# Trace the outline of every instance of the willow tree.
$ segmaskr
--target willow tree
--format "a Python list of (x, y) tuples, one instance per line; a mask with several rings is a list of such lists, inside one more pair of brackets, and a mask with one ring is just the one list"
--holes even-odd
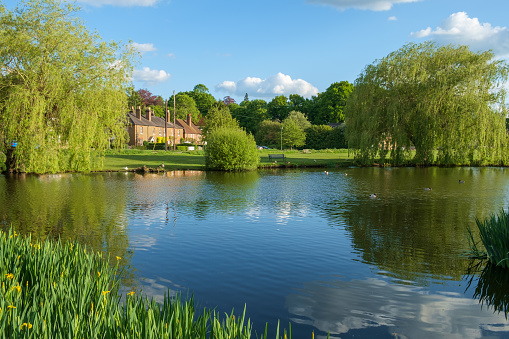
[(506, 94), (503, 85), (508, 75), (508, 67), (504, 61), (494, 59), (492, 52), (472, 52), (465, 46), (440, 46), (430, 41), (420, 44), (409, 44), (366, 67), (355, 83), (355, 88), (348, 101), (345, 111), (346, 132), (350, 148), (357, 148), (359, 157), (364, 163), (374, 162), (377, 157), (384, 160), (389, 155), (392, 162), (399, 163), (410, 158), (409, 150), (415, 146), (414, 164), (497, 164), (505, 162), (506, 156), (505, 148), (507, 144), (504, 103)]
[(79, 8), (57, 0), (27, 0), (20, 2), (12, 12), (0, 3), (0, 151), (6, 153), (8, 169), (15, 171), (35, 172), (88, 171), (96, 166), (97, 154), (114, 144), (119, 145), (125, 141), (125, 114), (127, 106), (126, 92), (132, 70), (133, 50), (114, 42), (106, 43), (95, 33), (90, 33), (76, 16)]

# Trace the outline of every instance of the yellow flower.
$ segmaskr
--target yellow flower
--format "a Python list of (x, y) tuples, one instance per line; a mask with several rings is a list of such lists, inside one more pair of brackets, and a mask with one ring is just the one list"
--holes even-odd
[(98, 277), (100, 277), (101, 273), (99, 272), (97, 272)]
[(7, 306), (8, 309), (16, 309), (16, 307), (11, 304), (12, 305)]
[(18, 261), (21, 257), (21, 255), (18, 255), (17, 259)]
[(314, 332), (312, 332), (312, 339), (314, 339)]
[(93, 301), (91, 304), (91, 311), (93, 311), (94, 307)]
[(19, 281), (17, 285), (17, 286), (12, 287), (12, 291), (13, 290), (17, 289), (19, 293), (20, 291), (21, 293), (21, 288), (19, 284)]
[(14, 277), (15, 276), (11, 273), (9, 273), (5, 275), (8, 279), (13, 279)]
[(117, 261), (118, 260), (119, 260), (123, 259), (119, 256), (116, 256)]
[(135, 293), (136, 292), (132, 291), (128, 293), (127, 294), (127, 295), (132, 297)]
[(31, 329), (32, 328), (32, 324), (30, 323), (23, 323), (21, 326), (21, 330), (23, 330), (25, 328)]
[(109, 291), (102, 291), (103, 296), (107, 296), (105, 295), (111, 292)]

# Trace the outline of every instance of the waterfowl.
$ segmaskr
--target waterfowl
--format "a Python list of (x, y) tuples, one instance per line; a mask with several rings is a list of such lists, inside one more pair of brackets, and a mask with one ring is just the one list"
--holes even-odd
[(433, 188), (427, 187), (425, 188), (424, 189), (424, 190), (429, 191), (433, 190), (431, 189)]
[(462, 184), (466, 182), (462, 180), (459, 180), (459, 184)]
[(129, 167), (124, 167), (124, 171), (125, 169), (127, 172), (128, 168)]
[(163, 167), (165, 166), (163, 162), (160, 166), (163, 168), (165, 168)]
[(373, 199), (377, 198), (377, 197), (376, 193), (372, 193), (374, 194), (370, 194), (369, 197)]
[(330, 174), (326, 171), (323, 172), (327, 175)]

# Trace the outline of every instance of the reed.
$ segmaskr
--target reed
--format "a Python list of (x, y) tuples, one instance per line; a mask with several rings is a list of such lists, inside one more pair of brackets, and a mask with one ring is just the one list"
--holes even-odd
[(477, 227), (479, 231), (480, 241), (485, 249), (483, 250), (478, 241), (476, 242), (472, 231), (468, 228), (468, 235), (472, 256), (481, 259), (488, 259), (491, 263), (505, 268), (509, 268), (509, 213), (502, 210), (498, 215), (494, 214), (490, 217), (482, 221), (477, 218), (475, 219)]
[[(252, 324), (246, 317), (246, 310), (236, 317), (233, 312), (222, 317), (214, 311), (204, 309), (200, 311), (196, 309), (193, 297), (182, 300), (180, 294), (173, 298), (166, 294), (162, 303), (130, 291), (125, 297), (119, 294), (119, 256), (113, 268), (109, 263), (109, 258), (104, 258), (102, 254), (88, 251), (78, 243), (47, 240), (43, 242), (33, 241), (30, 236), (22, 237), (12, 230), (7, 233), (0, 231), (0, 337), (6, 338), (160, 338), (247, 339), (251, 337)], [(291, 330), (280, 337), (278, 324), (276, 338), (291, 339)], [(267, 331), (259, 338), (268, 339)]]

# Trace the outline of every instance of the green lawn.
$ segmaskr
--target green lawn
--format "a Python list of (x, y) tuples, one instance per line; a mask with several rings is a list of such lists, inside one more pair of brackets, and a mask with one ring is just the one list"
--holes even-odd
[[(104, 161), (103, 171), (123, 171), (126, 166), (130, 170), (145, 166), (149, 168), (156, 168), (164, 163), (164, 170), (205, 170), (205, 159), (203, 151), (176, 152), (172, 151), (154, 150), (121, 150), (123, 151), (110, 152), (105, 156)], [(350, 165), (353, 158), (353, 153), (348, 154), (348, 150), (342, 149), (340, 150), (326, 150), (316, 151), (312, 150), (308, 153), (294, 150), (286, 150), (282, 152), (278, 150), (260, 150), (259, 153), (261, 158), (260, 167), (299, 166), (297, 167), (308, 166), (334, 167), (337, 165)], [(285, 154), (286, 159), (269, 160), (269, 153), (281, 154)]]

